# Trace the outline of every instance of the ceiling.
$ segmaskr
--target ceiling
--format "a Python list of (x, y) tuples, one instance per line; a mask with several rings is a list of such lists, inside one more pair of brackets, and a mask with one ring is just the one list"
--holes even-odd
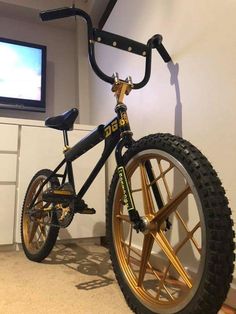
[[(39, 12), (50, 9), (54, 9), (60, 7), (70, 7), (73, 3), (77, 7), (87, 12), (91, 16), (94, 26), (97, 27), (100, 19), (102, 16), (110, 0), (49, 0), (36, 0), (0, 0), (0, 17), (4, 17), (23, 20), (37, 23), (41, 23), (39, 16)], [(76, 28), (75, 17), (68, 18), (54, 21), (47, 22), (51, 25), (57, 27), (61, 27), (70, 30), (75, 30)]]

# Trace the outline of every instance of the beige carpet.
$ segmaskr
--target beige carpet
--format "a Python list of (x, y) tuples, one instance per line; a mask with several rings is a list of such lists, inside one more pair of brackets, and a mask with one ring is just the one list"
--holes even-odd
[(83, 245), (77, 246), (76, 244), (64, 245), (61, 244), (56, 246), (50, 257), (42, 263), (34, 263), (27, 260), (22, 251), (18, 252), (0, 252), (0, 314), (57, 314), (109, 314), (128, 314), (132, 313), (126, 304), (114, 277), (111, 267), (107, 250), (103, 247), (95, 245)]
[(131, 313), (119, 289), (110, 266), (107, 250), (100, 246), (79, 246), (73, 244), (68, 246), (60, 245), (57, 246), (49, 259), (42, 263), (34, 263), (27, 260), (22, 252), (0, 252), (0, 313), (9, 314), (57, 314), (72, 314), (76, 313), (87, 314), (99, 313), (103, 314), (112, 313)]

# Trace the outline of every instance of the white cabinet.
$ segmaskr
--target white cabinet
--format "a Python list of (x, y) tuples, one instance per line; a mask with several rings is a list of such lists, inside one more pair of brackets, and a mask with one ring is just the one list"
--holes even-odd
[[(20, 222), (21, 210), (27, 186), (34, 175), (38, 170), (45, 168), (53, 170), (64, 157), (63, 152), (64, 145), (62, 132), (44, 127), (43, 122), (22, 120), (7, 119), (2, 123), (0, 118), (0, 134), (4, 134), (4, 140), (0, 139), (0, 163), (1, 167), (0, 176), (0, 244), (5, 244), (20, 243)], [(95, 215), (75, 215), (74, 219), (70, 226), (66, 229), (61, 229), (58, 239), (83, 238), (99, 237), (105, 235), (105, 169), (103, 168), (86, 194), (84, 198), (89, 207), (94, 207), (97, 212)], [(92, 149), (73, 163), (76, 188), (78, 193), (81, 186), (92, 170), (101, 155), (103, 148), (103, 142)], [(80, 126), (76, 125), (74, 131), (68, 132), (70, 144), (72, 146), (89, 133), (92, 127), (88, 126)]]

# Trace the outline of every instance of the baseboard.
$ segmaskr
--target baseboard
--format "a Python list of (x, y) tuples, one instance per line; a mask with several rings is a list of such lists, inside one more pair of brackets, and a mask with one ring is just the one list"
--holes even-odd
[(12, 244), (8, 245), (0, 245), (0, 252), (1, 252), (16, 251), (17, 249), (16, 244)]

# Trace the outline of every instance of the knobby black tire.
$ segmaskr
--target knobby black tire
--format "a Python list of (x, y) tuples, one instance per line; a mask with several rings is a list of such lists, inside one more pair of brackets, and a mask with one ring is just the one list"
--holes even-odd
[[(127, 150), (124, 156), (124, 161), (126, 165), (141, 152), (143, 153), (149, 150), (157, 150), (162, 151), (174, 157), (184, 168), (193, 181), (196, 190), (201, 203), (205, 228), (205, 232), (206, 242), (204, 268), (196, 291), (187, 304), (182, 308), (173, 313), (183, 314), (216, 314), (220, 309), (227, 295), (232, 279), (234, 256), (234, 233), (232, 229), (231, 211), (228, 206), (228, 201), (221, 183), (215, 171), (209, 162), (196, 147), (179, 137), (168, 134), (154, 134), (142, 138), (133, 144), (131, 148)], [(107, 226), (107, 236), (109, 243), (110, 256), (115, 274), (120, 287), (129, 306), (136, 313), (142, 313), (146, 314), (157, 313), (172, 313), (170, 310), (166, 312), (157, 304), (155, 310), (148, 308), (136, 295), (134, 290), (127, 280), (128, 275), (124, 274), (120, 266), (120, 259), (119, 254), (117, 254), (115, 242), (116, 235), (113, 229), (113, 223), (116, 218), (114, 212), (114, 199), (116, 196), (117, 187), (120, 185), (117, 173), (115, 171), (111, 184), (108, 197), (106, 214)]]
[[(48, 226), (48, 232), (43, 244), (37, 252), (33, 252), (29, 249), (28, 244), (25, 238), (26, 226), (24, 223), (25, 212), (27, 208), (27, 204), (29, 204), (32, 199), (29, 195), (33, 186), (37, 179), (41, 177), (45, 179), (51, 175), (52, 171), (48, 169), (42, 169), (35, 174), (30, 183), (26, 192), (22, 210), (21, 221), (21, 234), (22, 246), (26, 256), (30, 261), (40, 262), (46, 258), (50, 253), (54, 246), (59, 232), (59, 227), (52, 226)], [(52, 177), (49, 182), (49, 186), (59, 186), (59, 181), (57, 177)], [(53, 225), (58, 223), (57, 217), (55, 212), (51, 213), (50, 221)]]

